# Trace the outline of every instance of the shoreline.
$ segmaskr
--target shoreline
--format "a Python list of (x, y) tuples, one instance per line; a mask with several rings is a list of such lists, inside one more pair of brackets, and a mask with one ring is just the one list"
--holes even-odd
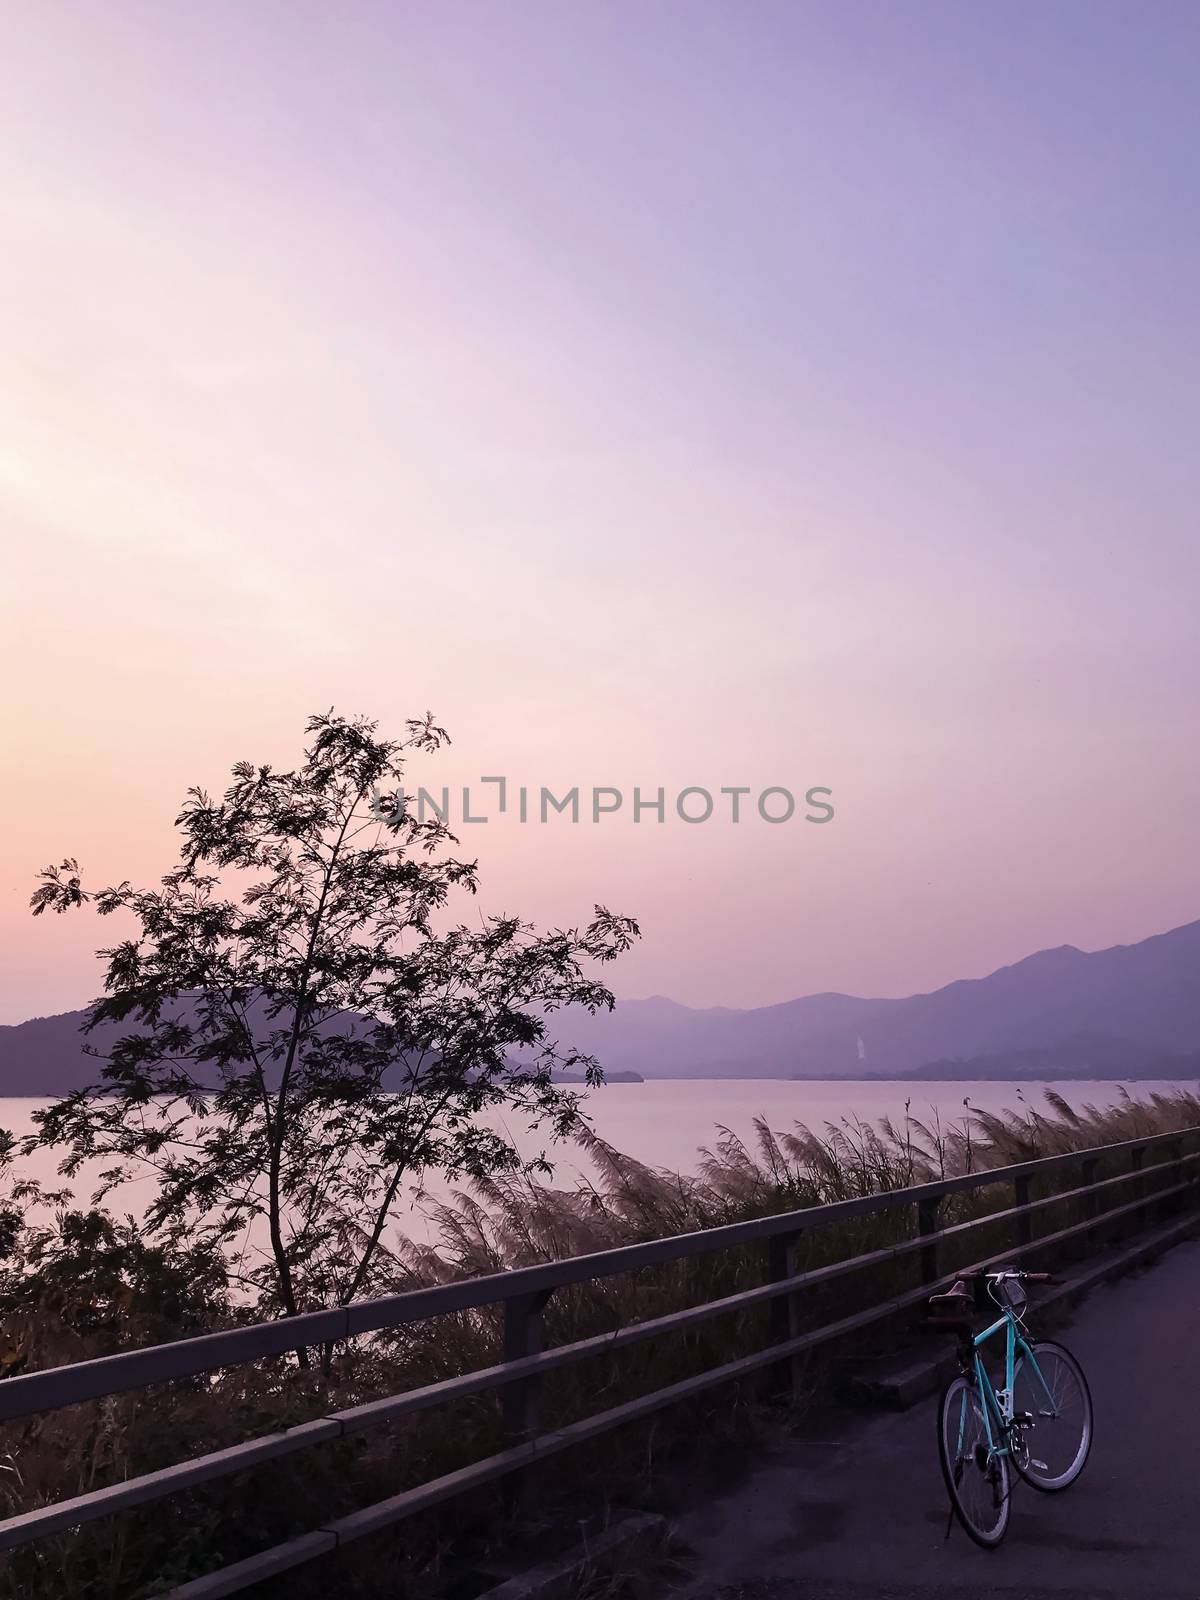
[[(1116, 1084), (1153, 1082), (1179, 1084), (1200, 1084), (1200, 1076), (1171, 1077), (1142, 1070), (1122, 1074), (1092, 1073), (1062, 1076), (982, 1077), (976, 1073), (942, 1073), (917, 1077), (874, 1074), (733, 1077), (714, 1074), (666, 1075), (635, 1074), (625, 1069), (618, 1069), (605, 1077), (600, 1087), (654, 1084), (702, 1084), (745, 1085), (774, 1084), (778, 1085), (901, 1084), (918, 1086), (942, 1083), (984, 1083), (1017, 1087), (1089, 1084)], [(46, 1101), (58, 1098), (72, 1091), (50, 1090), (35, 1094), (16, 1092), (10, 1093), (0, 1089), (0, 1101)], [(558, 1080), (571, 1087), (583, 1086), (587, 1081), (581, 1077), (569, 1077)]]

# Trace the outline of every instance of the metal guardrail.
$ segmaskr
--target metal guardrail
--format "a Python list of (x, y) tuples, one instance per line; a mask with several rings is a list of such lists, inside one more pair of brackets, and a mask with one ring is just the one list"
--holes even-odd
[[(504, 1359), (501, 1363), (323, 1416), (315, 1420), (15, 1516), (0, 1524), (2, 1551), (465, 1396), (503, 1388), (509, 1448), (323, 1526), (319, 1529), (173, 1589), (163, 1600), (218, 1600), (488, 1482), (492, 1482), (649, 1414), (771, 1366), (915, 1306), (955, 1274), (939, 1277), (939, 1249), (982, 1226), (1012, 1223), (1016, 1243), (970, 1266), (995, 1264), (1056, 1245), (1175, 1196), (1196, 1192), (1200, 1147), (1185, 1155), (1183, 1145), (1200, 1137), (1200, 1128), (1190, 1128), (849, 1200), (211, 1334), (21, 1376), (0, 1383), (0, 1423), (293, 1351), (473, 1309), (504, 1305)], [(548, 1372), (643, 1341), (657, 1339), (760, 1304), (775, 1304), (772, 1344), (561, 1428), (539, 1432), (536, 1381)], [(547, 1350), (542, 1349), (542, 1313), (556, 1289), (762, 1242), (767, 1244), (767, 1280), (756, 1287)], [(793, 1315), (800, 1292), (852, 1272), (910, 1256), (918, 1256), (918, 1286), (825, 1326), (797, 1334)], [(798, 1240), (807, 1233), (903, 1207), (915, 1207), (916, 1233), (898, 1243), (802, 1272), (795, 1269)], [(938, 1226), (938, 1209), (950, 1194), (1010, 1184), (1015, 1204), (944, 1228)], [(1038, 1212), (1073, 1201), (1082, 1202), (1083, 1220), (1034, 1238), (1031, 1221)], [(1076, 1168), (1080, 1185), (1030, 1199), (1034, 1183)], [(1134, 1200), (1101, 1209), (1098, 1203), (1124, 1184), (1134, 1186)], [(1123, 1160), (1130, 1170), (1097, 1181), (1099, 1165)], [(1180, 1181), (1148, 1191), (1149, 1172)], [(1146, 1169), (1146, 1152), (1162, 1150), (1168, 1158)]]

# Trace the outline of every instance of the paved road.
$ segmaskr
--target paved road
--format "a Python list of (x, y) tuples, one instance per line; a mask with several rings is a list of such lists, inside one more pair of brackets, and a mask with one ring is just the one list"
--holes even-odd
[(722, 1494), (700, 1496), (677, 1518), (681, 1535), (693, 1553), (698, 1576), (687, 1595), (745, 1600), (920, 1600), (943, 1596), (1069, 1600), (1105, 1596), (1200, 1600), (1200, 1242), (1180, 1245), (1144, 1272), (1093, 1292), (1071, 1320), (1053, 1332), (1078, 1355), (1090, 1379), (1095, 1407), (1095, 1441), (1086, 1471), (1071, 1489), (1055, 1497), (1017, 1488), (1007, 1539), (994, 1553), (975, 1547), (956, 1524), (946, 1541), (947, 1502), (937, 1462), (934, 1400), (893, 1415), (832, 1414), (762, 1455), (741, 1483)]

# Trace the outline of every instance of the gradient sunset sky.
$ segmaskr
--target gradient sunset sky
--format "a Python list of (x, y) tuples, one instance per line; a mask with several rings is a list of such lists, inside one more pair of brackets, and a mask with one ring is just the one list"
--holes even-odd
[(907, 4), (589, 0), (393, 3), (0, 0), (0, 517), (5, 695), (0, 803), (0, 1021), (82, 1005), (98, 987), (92, 950), (118, 930), (89, 917), (31, 920), (26, 905), (39, 867), (73, 853), (94, 881), (155, 879), (173, 860), (172, 818), (188, 783), (218, 788), (234, 759), (293, 761), (309, 711), (368, 712), (390, 729), (431, 707), (456, 742), (413, 776), (435, 788), (502, 772), (516, 785), (832, 787), (832, 824), (492, 824), (462, 830), (482, 866), (483, 906), (560, 924), (586, 917), (595, 899), (643, 920), (644, 942), (612, 975), (617, 993), (749, 1006), (824, 989), (898, 995), (989, 970), (1046, 945), (1128, 942), (1200, 916), (1198, 685), (1200, 681), (1200, 139), (1200, 7), (1189, 3)]

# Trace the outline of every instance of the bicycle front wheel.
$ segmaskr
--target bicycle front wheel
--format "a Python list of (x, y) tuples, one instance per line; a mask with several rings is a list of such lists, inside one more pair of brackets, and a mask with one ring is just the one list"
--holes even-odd
[(1002, 1541), (1008, 1525), (1010, 1506), (1010, 1482), (1007, 1457), (990, 1450), (983, 1405), (975, 1383), (960, 1374), (945, 1387), (938, 1409), (938, 1447), (943, 1476), (955, 1515), (969, 1536), (984, 1548), (995, 1548)]
[(1031, 1344), (1032, 1362), (1022, 1356), (1014, 1371), (1013, 1413), (1031, 1415), (1033, 1422), (1019, 1427), (1020, 1438), (1013, 1440), (1012, 1456), (1018, 1473), (1034, 1488), (1049, 1493), (1061, 1492), (1077, 1479), (1087, 1461), (1093, 1435), (1093, 1410), (1089, 1387), (1079, 1362), (1062, 1346), (1050, 1341)]

